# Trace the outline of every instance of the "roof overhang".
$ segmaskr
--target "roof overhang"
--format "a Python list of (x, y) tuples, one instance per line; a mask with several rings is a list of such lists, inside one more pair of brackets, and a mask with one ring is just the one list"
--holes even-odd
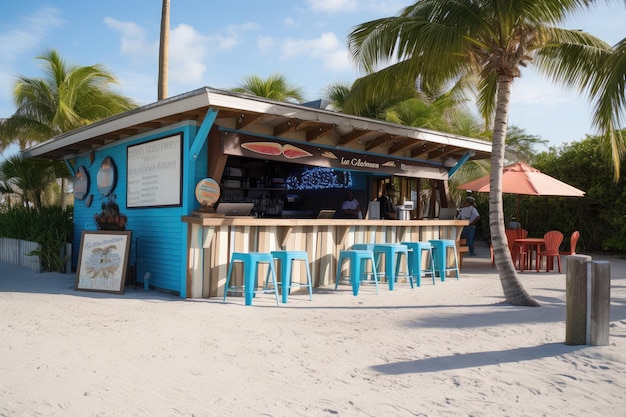
[(488, 159), (492, 149), (491, 142), (418, 128), (409, 127), (292, 103), (279, 102), (263, 98), (204, 87), (199, 89), (134, 109), (61, 135), (50, 140), (22, 151), (23, 158), (36, 157), (54, 159), (70, 159), (107, 145), (185, 121), (200, 124), (210, 109), (218, 111), (215, 125), (245, 132), (254, 132), (289, 140), (324, 144), (354, 150), (429, 161), (441, 164), (449, 157), (458, 160), (469, 154), (471, 159)]

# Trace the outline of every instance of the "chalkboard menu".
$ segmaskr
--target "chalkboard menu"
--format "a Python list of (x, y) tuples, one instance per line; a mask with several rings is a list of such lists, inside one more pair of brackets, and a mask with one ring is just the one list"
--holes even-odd
[(182, 134), (171, 136), (127, 147), (127, 165), (128, 169), (127, 188), (127, 208), (170, 206), (181, 206), (182, 156)]

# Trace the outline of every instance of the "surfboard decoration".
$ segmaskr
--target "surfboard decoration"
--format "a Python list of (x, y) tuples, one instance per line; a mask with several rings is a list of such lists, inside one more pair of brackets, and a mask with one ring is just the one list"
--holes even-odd
[(311, 153), (307, 151), (297, 147), (290, 144), (286, 144), (282, 146), (282, 152), (285, 157), (289, 159), (293, 159), (312, 156), (312, 154)]
[(245, 149), (259, 154), (268, 155), (280, 155), (282, 152), (282, 147), (280, 144), (272, 142), (249, 142), (241, 144), (241, 147)]

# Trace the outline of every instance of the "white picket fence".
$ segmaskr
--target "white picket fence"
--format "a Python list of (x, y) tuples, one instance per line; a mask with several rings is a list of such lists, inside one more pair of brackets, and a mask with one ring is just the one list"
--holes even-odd
[[(17, 266), (25, 267), (36, 272), (41, 272), (42, 270), (41, 262), (39, 256), (32, 256), (28, 254), (33, 251), (41, 249), (38, 243), (23, 240), (0, 237), (0, 262)], [(69, 260), (65, 268), (65, 272), (71, 273), (71, 256), (68, 256)], [(66, 254), (71, 254), (71, 245), (67, 244), (63, 256)]]

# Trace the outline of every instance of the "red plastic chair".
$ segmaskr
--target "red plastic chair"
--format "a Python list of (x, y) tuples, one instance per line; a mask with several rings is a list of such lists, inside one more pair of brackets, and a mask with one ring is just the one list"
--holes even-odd
[(570, 239), (570, 250), (568, 251), (560, 251), (560, 255), (564, 255), (567, 256), (571, 255), (575, 255), (576, 253), (575, 249), (576, 249), (577, 242), (580, 236), (580, 232), (578, 231), (574, 231), (571, 236)]
[(564, 236), (561, 232), (554, 230), (548, 232), (544, 235), (545, 247), (545, 251), (540, 252), (536, 255), (538, 256), (537, 263), (537, 272), (539, 272), (542, 258), (546, 256), (546, 272), (549, 272), (552, 268), (554, 264), (554, 258), (556, 258), (558, 262), (558, 272), (561, 273), (562, 271), (561, 258), (559, 248), (563, 240)]
[(526, 262), (527, 253), (526, 254), (524, 245), (514, 244), (516, 239), (526, 238), (528, 234), (528, 231), (524, 229), (506, 229), (505, 233), (507, 237), (508, 245), (514, 265), (516, 262), (521, 270), (521, 262)]

